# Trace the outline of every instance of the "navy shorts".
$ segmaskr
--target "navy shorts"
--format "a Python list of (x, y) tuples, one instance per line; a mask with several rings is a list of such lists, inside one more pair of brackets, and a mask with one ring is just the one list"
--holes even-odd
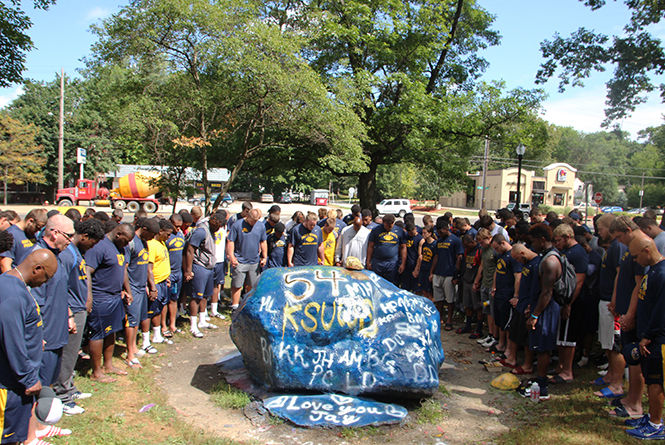
[(224, 261), (219, 263), (216, 263), (214, 268), (213, 271), (213, 286), (216, 286), (220, 284), (224, 286), (225, 279), (226, 275), (225, 270), (226, 270)]
[(418, 290), (424, 292), (432, 293), (432, 283), (429, 279), (430, 268), (421, 268), (420, 273), (418, 279), (418, 286), (419, 284)]
[(141, 289), (132, 287), (131, 289), (133, 300), (131, 305), (125, 305), (126, 317), (127, 318), (126, 325), (128, 327), (137, 327), (140, 323), (142, 321), (148, 318), (147, 311), (147, 296), (145, 287)]
[(647, 346), (647, 348), (650, 354), (641, 360), (642, 374), (647, 385), (656, 384), (663, 386), (664, 384), (663, 359), (665, 344), (652, 343)]
[(391, 283), (396, 285), (397, 283), (398, 274), (397, 274), (399, 266), (397, 263), (392, 263), (372, 262), (372, 270), (373, 272), (391, 282)]
[(540, 316), (536, 325), (536, 329), (529, 332), (529, 348), (535, 352), (540, 353), (549, 352), (555, 350), (557, 346), (558, 329), (560, 314), (560, 307), (555, 301), (551, 300), (549, 304)]
[(515, 343), (520, 347), (526, 347), (529, 334), (527, 330), (526, 323), (526, 318), (524, 314), (512, 307), (511, 311), (511, 315), (509, 333), (509, 339)]
[(32, 408), (34, 401), (34, 396), (29, 396), (21, 395), (9, 389), (0, 388), (0, 419), (4, 419), (4, 422), (0, 422), (1, 431), (0, 442), (3, 444), (7, 443), (22, 442), (27, 439), (28, 431)]
[(148, 307), (147, 314), (149, 318), (151, 318), (162, 313), (163, 308), (169, 301), (167, 281), (165, 280), (159, 283), (156, 283), (157, 293), (157, 297), (153, 300), (148, 302)]
[(125, 318), (125, 314), (124, 305), (122, 299), (118, 296), (101, 300), (93, 298), (93, 307), (91, 312), (88, 316), (87, 322), (90, 329), (90, 340), (101, 340), (107, 336), (123, 329), (123, 322)]
[(413, 270), (414, 266), (408, 267), (403, 272), (400, 277), (400, 282), (402, 289), (415, 293), (418, 289), (418, 277), (413, 277)]
[(45, 350), (43, 351), (41, 364), (39, 372), (39, 378), (43, 386), (50, 386), (56, 381), (59, 375), (60, 371), (63, 347), (53, 350)]
[(509, 301), (512, 297), (512, 293), (505, 294), (503, 295), (495, 293), (492, 303), (493, 307), (494, 320), (497, 326), (502, 330), (507, 330), (510, 326), (512, 310), (513, 309)]
[(190, 287), (189, 297), (190, 295), (192, 299), (198, 300), (212, 296), (213, 284), (213, 270), (196, 264), (194, 264), (192, 270), (194, 274), (193, 279), (189, 281)]
[(168, 295), (169, 301), (178, 301), (182, 288), (183, 279), (182, 274), (172, 274), (170, 277), (171, 287), (168, 288)]

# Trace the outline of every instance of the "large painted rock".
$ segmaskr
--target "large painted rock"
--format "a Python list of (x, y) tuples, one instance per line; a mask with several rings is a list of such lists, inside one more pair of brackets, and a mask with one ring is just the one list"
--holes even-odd
[(251, 376), (274, 391), (303, 391), (339, 392), (353, 395), (391, 395), (411, 397), (430, 395), (438, 389), (438, 370), (444, 358), (440, 335), (439, 313), (429, 300), (400, 289), (371, 271), (352, 271), (336, 267), (313, 266), (307, 267), (269, 269), (261, 275), (255, 292), (249, 294), (235, 314), (231, 328), (231, 335)]

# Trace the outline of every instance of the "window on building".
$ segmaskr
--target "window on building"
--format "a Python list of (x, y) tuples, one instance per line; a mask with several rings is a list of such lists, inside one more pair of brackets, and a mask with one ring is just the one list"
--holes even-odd
[(509, 194), (509, 202), (512, 203), (516, 203), (517, 201), (517, 192), (515, 191), (510, 191)]
[(555, 193), (553, 199), (553, 205), (558, 206), (564, 205), (565, 203), (564, 204), (565, 195), (560, 193)]
[(545, 190), (545, 182), (543, 181), (534, 181), (533, 184), (533, 189), (536, 190)]

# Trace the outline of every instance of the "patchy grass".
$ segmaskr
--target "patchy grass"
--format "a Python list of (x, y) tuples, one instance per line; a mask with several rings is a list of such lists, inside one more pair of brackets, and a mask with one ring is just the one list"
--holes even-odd
[(437, 424), (446, 417), (446, 411), (440, 402), (434, 398), (428, 398), (422, 402), (420, 407), (414, 411), (417, 423), (422, 424)]
[(211, 400), (216, 406), (227, 409), (240, 409), (249, 404), (251, 400), (248, 394), (223, 382), (219, 382), (214, 385), (210, 392), (210, 396)]
[[(541, 443), (580, 445), (602, 444), (606, 445), (635, 444), (635, 440), (630, 438), (624, 431), (623, 420), (607, 415), (611, 408), (606, 399), (600, 399), (592, 394), (600, 388), (588, 384), (594, 377), (595, 372), (590, 370), (585, 372), (576, 376), (578, 383), (561, 385), (550, 385), (551, 400), (536, 404), (526, 400), (517, 404), (512, 411), (511, 416), (518, 426), (497, 438), (496, 443), (502, 445)], [(644, 408), (646, 413), (647, 407), (645, 403)]]
[[(50, 443), (57, 444), (86, 445), (94, 444), (115, 445), (135, 444), (194, 445), (230, 445), (238, 443), (227, 439), (217, 438), (193, 427), (178, 418), (176, 411), (168, 406), (166, 396), (154, 381), (156, 359), (147, 356), (142, 359), (143, 370), (129, 370), (129, 376), (119, 377), (117, 382), (110, 384), (97, 383), (83, 377), (76, 377), (75, 382), (80, 391), (93, 393), (93, 397), (78, 402), (87, 412), (72, 417), (64, 416), (57, 426), (73, 429), (73, 434), (67, 437), (47, 439)], [(151, 403), (156, 405), (146, 412), (138, 413), (142, 407)], [(116, 365), (122, 367), (117, 358)]]

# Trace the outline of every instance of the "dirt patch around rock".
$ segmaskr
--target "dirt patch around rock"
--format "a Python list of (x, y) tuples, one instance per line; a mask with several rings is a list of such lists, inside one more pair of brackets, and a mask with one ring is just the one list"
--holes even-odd
[(427, 411), (434, 407), (439, 411), (433, 423), (421, 403), (407, 403), (410, 414), (402, 424), (359, 428), (301, 428), (286, 422), (254, 418), (251, 414), (245, 415), (242, 409), (222, 409), (213, 404), (210, 398), (211, 389), (223, 378), (216, 363), (224, 357), (237, 351), (229, 335), (230, 322), (224, 321), (216, 331), (208, 331), (203, 339), (194, 339), (174, 345), (162, 363), (157, 376), (158, 382), (167, 394), (168, 402), (184, 420), (215, 435), (244, 443), (297, 445), (390, 444), (491, 444), (514, 423), (514, 414), (528, 403), (513, 392), (503, 392), (490, 387), (490, 381), (499, 373), (489, 373), (478, 361), (490, 357), (476, 341), (455, 333), (443, 332), (442, 339), (446, 360), (439, 373), (441, 384), (440, 390), (427, 405)]

